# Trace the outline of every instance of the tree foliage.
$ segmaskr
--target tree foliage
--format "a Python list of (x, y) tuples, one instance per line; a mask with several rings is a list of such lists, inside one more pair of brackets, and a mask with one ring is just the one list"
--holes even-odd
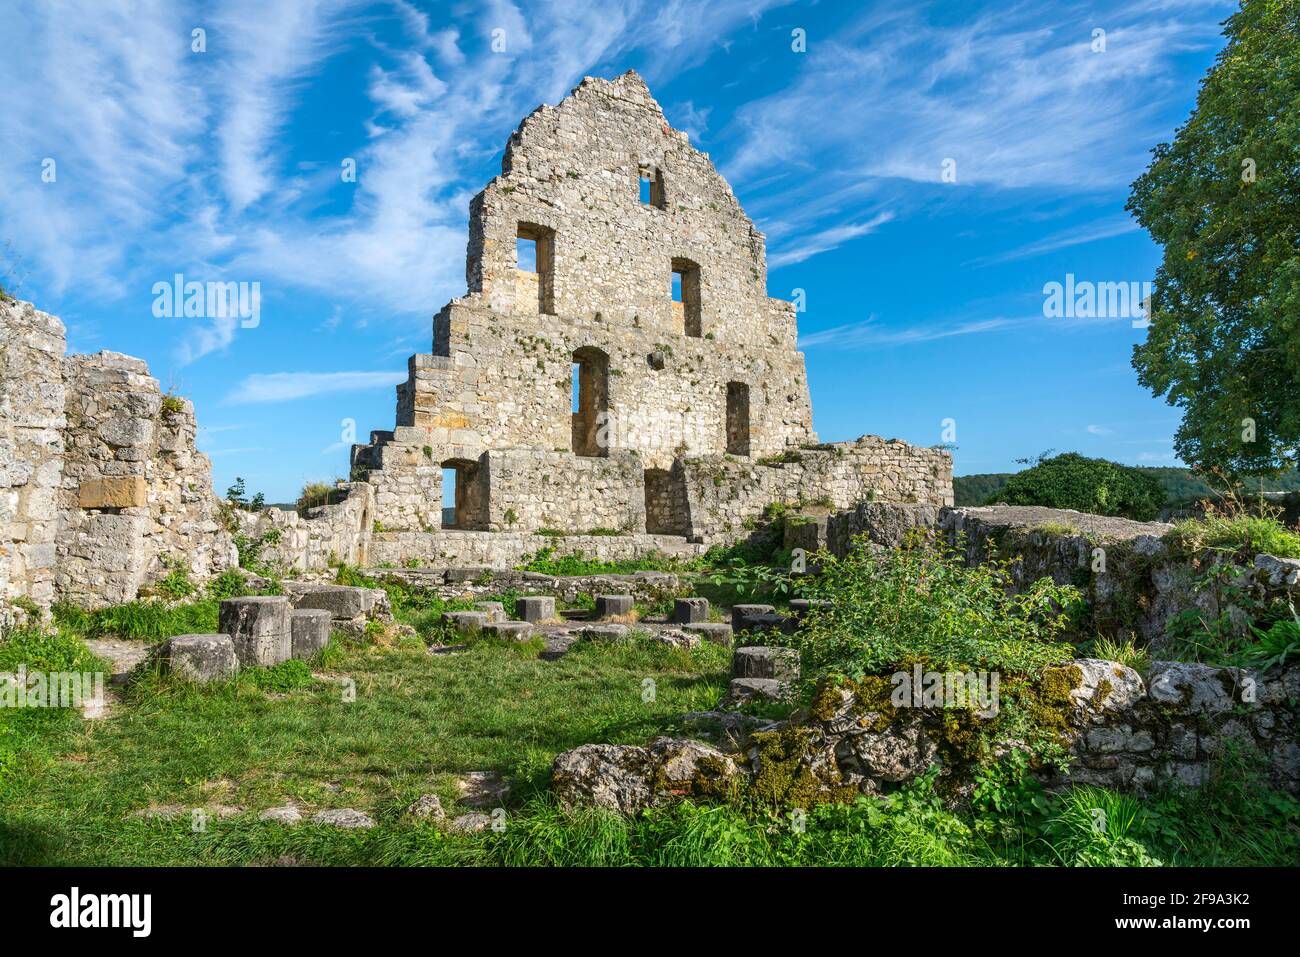
[(1300, 441), (1300, 5), (1293, 0), (1243, 0), (1241, 9), (1225, 22), (1227, 43), (1200, 88), (1194, 112), (1171, 142), (1157, 146), (1149, 169), (1134, 183), (1127, 207), (1165, 250), (1155, 280), (1147, 341), (1134, 349), (1133, 363), (1141, 383), (1185, 413), (1174, 442), (1183, 461), (1240, 475), (1268, 473), (1296, 462)]
[(1165, 488), (1158, 479), (1138, 469), (1103, 459), (1087, 458), (1076, 453), (1063, 453), (1013, 475), (994, 496), (997, 501), (1015, 505), (1035, 505), (1076, 510), (1103, 515), (1119, 516), (1145, 521), (1156, 519), (1165, 503)]

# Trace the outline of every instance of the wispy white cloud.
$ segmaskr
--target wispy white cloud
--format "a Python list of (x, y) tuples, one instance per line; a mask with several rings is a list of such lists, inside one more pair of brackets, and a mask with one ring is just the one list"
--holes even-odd
[(395, 385), (406, 380), (406, 373), (362, 371), (324, 373), (294, 372), (255, 374), (245, 377), (224, 400), (227, 404), (246, 404), (284, 402), (326, 394), (361, 391)]
[(895, 214), (889, 212), (883, 212), (862, 223), (838, 225), (822, 231), (801, 237), (795, 244), (770, 256), (768, 260), (769, 267), (774, 269), (786, 265), (802, 262), (820, 253), (835, 249), (849, 240), (872, 233), (880, 226), (892, 220)]
[(800, 337), (799, 348), (834, 347), (840, 349), (849, 349), (906, 345), (957, 337), (1004, 331), (1032, 320), (1014, 319), (1001, 317), (950, 324), (939, 324), (927, 326), (889, 327), (882, 325), (874, 315), (862, 322), (841, 325)]
[(1090, 424), (1086, 426), (1086, 431), (1090, 434), (1098, 436), (1112, 435), (1114, 430), (1106, 427), (1094, 424)]
[(1140, 227), (1133, 220), (1125, 218), (1112, 218), (1104, 221), (1081, 225), (1055, 233), (1041, 239), (998, 254), (979, 258), (964, 264), (970, 266), (986, 266), (1030, 258), (1065, 248), (1082, 245), (1136, 232)]

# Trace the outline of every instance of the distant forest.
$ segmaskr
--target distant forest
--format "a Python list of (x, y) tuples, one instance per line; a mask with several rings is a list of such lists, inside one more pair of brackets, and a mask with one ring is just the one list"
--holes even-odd
[[(1185, 506), (1201, 498), (1216, 496), (1218, 491), (1186, 469), (1167, 467), (1139, 467), (1140, 471), (1150, 474), (1162, 482), (1166, 489), (1169, 507)], [(1006, 483), (1013, 473), (985, 473), (953, 478), (955, 505), (985, 505)], [(1251, 491), (1275, 493), (1300, 491), (1300, 471), (1292, 470), (1276, 479), (1250, 480)]]

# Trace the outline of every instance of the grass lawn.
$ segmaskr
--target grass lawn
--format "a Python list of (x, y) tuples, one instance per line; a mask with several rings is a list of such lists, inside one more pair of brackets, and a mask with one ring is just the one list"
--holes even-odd
[[(250, 670), (228, 685), (198, 688), (150, 675), (131, 686), (109, 721), (85, 722), (72, 713), (24, 713), (16, 764), (0, 786), (0, 864), (183, 864), (257, 862), (278, 846), (283, 827), (256, 822), (254, 813), (209, 823), (207, 833), (192, 834), (188, 814), (181, 820), (127, 819), (129, 812), (149, 806), (236, 806), (253, 812), (294, 801), (310, 811), (342, 806), (368, 811), (385, 827), (394, 826), (407, 806), (423, 793), (436, 792), (450, 810), (455, 807), (457, 774), (497, 770), (513, 782), (512, 808), (544, 792), (554, 754), (590, 741), (642, 743), (651, 735), (673, 732), (682, 713), (712, 707), (724, 689), (729, 653), (708, 643), (690, 652), (642, 642), (609, 645), (581, 643), (558, 661), (539, 660), (534, 645), (515, 648), (483, 642), (458, 654), (430, 655), (420, 640), (390, 648), (348, 647), (329, 653), (329, 673), (355, 681), (355, 701), (345, 701), (344, 688), (292, 668)], [(311, 827), (324, 843), (353, 843), (356, 836)], [(644, 701), (643, 681), (655, 680), (653, 701)]]

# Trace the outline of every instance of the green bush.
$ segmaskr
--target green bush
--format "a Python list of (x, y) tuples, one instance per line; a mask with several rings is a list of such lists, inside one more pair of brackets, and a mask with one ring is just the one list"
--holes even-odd
[(1072, 624), (1072, 613), (1083, 608), (1079, 590), (1044, 578), (1015, 595), (1008, 591), (1011, 579), (1007, 563), (965, 565), (959, 552), (938, 542), (916, 541), (900, 549), (876, 554), (861, 541), (843, 559), (818, 553), (819, 573), (804, 580), (801, 589), (808, 598), (830, 600), (832, 606), (812, 612), (792, 641), (800, 650), (805, 676), (842, 675), (855, 678), (890, 670), (903, 662), (925, 659), (938, 668), (984, 669), (1029, 674), (1073, 656), (1073, 647), (1062, 639)]
[(999, 502), (1015, 505), (1036, 505), (1148, 521), (1156, 519), (1165, 504), (1166, 494), (1160, 481), (1140, 470), (1102, 459), (1087, 458), (1076, 453), (1065, 453), (1040, 461), (1032, 467), (1013, 475), (1001, 489), (993, 494), (987, 504)]

